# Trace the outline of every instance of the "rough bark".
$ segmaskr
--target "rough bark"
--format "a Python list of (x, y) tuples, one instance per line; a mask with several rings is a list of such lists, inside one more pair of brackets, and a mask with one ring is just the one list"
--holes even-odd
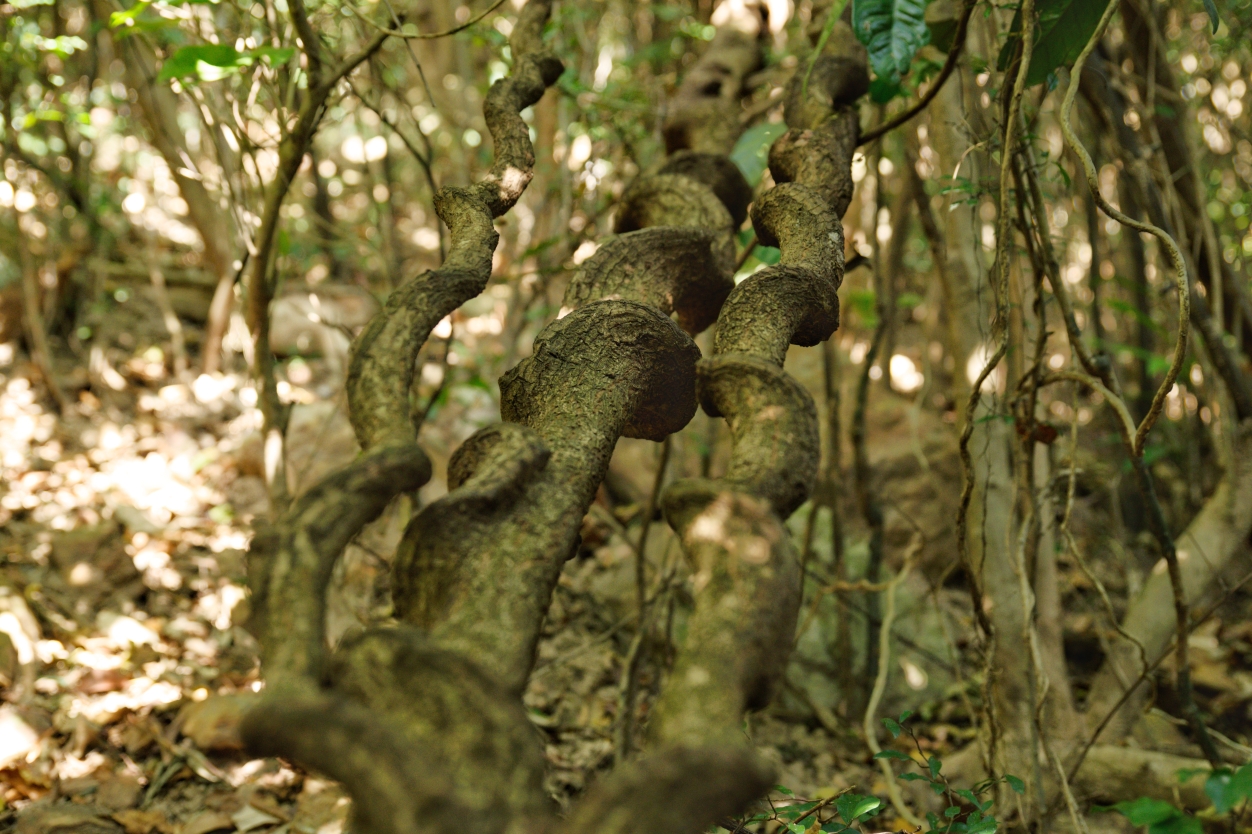
[(550, 0), (530, 0), (520, 14), (510, 41), (516, 63), (513, 73), (493, 84), (484, 103), (484, 115), (495, 146), (496, 161), (485, 179), (470, 188), (444, 187), (435, 196), (436, 213), (450, 229), (451, 245), (443, 266), (410, 279), (390, 295), (385, 310), (370, 322), (354, 344), (347, 385), (352, 423), (363, 449), (394, 439), (415, 442), (417, 426), (409, 421), (409, 397), (417, 353), (439, 321), (485, 289), (491, 274), (492, 258), (498, 238), (492, 222), (515, 204), (533, 176), (535, 159), (528, 128), (519, 112), (537, 102), (562, 73), (561, 61), (542, 45), (542, 29), (550, 13)]
[[(782, 262), (749, 276), (731, 292), (719, 317), (713, 356), (699, 363), (700, 400), (708, 413), (726, 417), (732, 438), (731, 460), (725, 478), (684, 480), (671, 485), (662, 499), (667, 518), (680, 535), (695, 573), (696, 601), (686, 642), (654, 712), (649, 733), (659, 745), (685, 745), (697, 738), (718, 738), (733, 750), (744, 710), (766, 702), (789, 653), (800, 596), (799, 567), (783, 522), (811, 493), (820, 454), (816, 409), (809, 394), (781, 369), (788, 344), (814, 344), (828, 337), (837, 325), (837, 291), (843, 272), (842, 215), (851, 191), (850, 165), (858, 127), (848, 96), (862, 90), (848, 87), (843, 71), (856, 64), (838, 51), (816, 58), (820, 68), (802, 96), (803, 75), (798, 73), (789, 86), (788, 132), (771, 149), (771, 171), (779, 184), (757, 200), (752, 219), (759, 241), (781, 246)], [(855, 52), (850, 31), (840, 29), (833, 40), (836, 47)], [(807, 146), (818, 163), (797, 158)]]
[[(810, 395), (781, 369), (788, 344), (816, 344), (836, 327), (843, 247), (839, 218), (851, 193), (850, 164), (858, 133), (850, 96), (864, 90), (841, 76), (865, 77), (864, 59), (845, 30), (835, 40), (845, 52), (821, 57), (806, 95), (790, 92), (798, 110), (778, 156), (774, 187), (752, 212), (758, 238), (782, 247), (782, 262), (733, 288), (733, 234), (752, 194), (724, 153), (733, 137), (724, 116), (759, 57), (752, 29), (716, 37), (676, 101), (692, 105), (681, 131), (690, 146), (630, 189), (619, 212), (619, 234), (587, 261), (564, 298), (570, 312), (540, 333), (531, 356), (501, 378), (503, 424), (480, 431), (457, 451), (449, 467), (449, 493), (413, 518), (396, 557), (394, 585), (399, 627), (369, 629), (328, 655), (320, 625), (322, 592), (339, 549), (396, 491), (412, 489), (428, 474), (407, 400), (415, 355), (434, 324), (486, 285), (496, 236), (490, 221), (513, 205), (529, 178), (534, 156), (517, 111), (539, 97), (560, 66), (537, 46), (549, 3), (531, 0), (514, 30), (515, 75), (495, 86), (486, 108), (499, 159), (487, 181), (472, 188), (441, 190), (436, 208), (453, 233), (447, 264), (403, 286), (357, 341), (348, 385), (353, 423), (365, 452), (358, 461), (311, 491), (254, 544), (255, 584), (269, 692), (245, 722), (244, 735), (255, 751), (290, 756), (345, 782), (356, 798), (355, 826), (364, 832), (474, 831), (688, 832), (740, 811), (771, 784), (771, 774), (741, 739), (743, 710), (765, 704), (790, 651), (800, 590), (799, 571), (783, 521), (809, 494), (818, 458), (816, 414)], [(699, 400), (729, 421), (735, 450), (726, 478), (675, 483), (662, 500), (695, 565), (696, 608), (687, 638), (651, 721), (652, 751), (604, 778), (564, 824), (553, 819), (541, 789), (542, 761), (519, 703), (551, 594), (619, 435), (660, 440), (689, 422)], [(690, 336), (716, 319), (721, 323), (713, 357), (703, 362)], [(324, 743), (306, 732), (311, 721), (326, 727)], [(717, 91), (698, 78), (717, 76)]]
[[(415, 354), (434, 323), (486, 286), (496, 235), (490, 221), (514, 204), (529, 180), (534, 155), (519, 111), (535, 101), (560, 72), (560, 63), (541, 47), (540, 34), (549, 12), (549, 2), (531, 0), (520, 16), (512, 40), (517, 62), (515, 75), (495, 84), (485, 106), (499, 161), (485, 181), (470, 189), (445, 189), (437, 199), (454, 237), (449, 265), (410, 281), (358, 341), (349, 396), (364, 454), (356, 461), (314, 487), (269, 528), (258, 532), (248, 559), (254, 602), (253, 626), (263, 645), (267, 690), (261, 704), (246, 717), (242, 729), (245, 742), (257, 753), (285, 755), (345, 782), (355, 797), (355, 829), (368, 832), (444, 831), (456, 824), (485, 832), (525, 828), (531, 815), (548, 811), (541, 784), (542, 759), (521, 705), (509, 698), (496, 678), (412, 627), (373, 629), (344, 642), (330, 659), (325, 643), (324, 596), (334, 563), (349, 540), (398, 493), (415, 489), (429, 478), (430, 464), (419, 448), (407, 396)], [(294, 153), (280, 159), (280, 182), (268, 195), (267, 210), (280, 203)], [(405, 314), (430, 324), (416, 339), (403, 330)], [(447, 310), (407, 310), (405, 299), (424, 305), (434, 295)], [(252, 275), (264, 295), (265, 268), (261, 264)], [(307, 136), (296, 136), (301, 158)], [(382, 367), (371, 374), (371, 360)]]

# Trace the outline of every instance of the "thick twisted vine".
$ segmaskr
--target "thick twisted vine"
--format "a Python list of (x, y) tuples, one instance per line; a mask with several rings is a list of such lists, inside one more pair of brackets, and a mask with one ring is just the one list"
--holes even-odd
[(781, 248), (781, 263), (749, 276), (730, 293), (719, 316), (712, 357), (699, 363), (699, 395), (706, 412), (726, 417), (733, 443), (729, 469), (721, 480), (695, 479), (673, 483), (662, 498), (667, 518), (680, 536), (695, 570), (696, 604), (687, 639), (653, 714), (650, 733), (661, 744), (674, 746), (715, 738), (730, 749), (743, 745), (739, 729), (744, 711), (764, 703), (781, 674), (793, 636), (800, 595), (799, 566), (782, 521), (806, 499), (815, 480), (819, 449), (816, 409), (807, 391), (781, 369), (789, 344), (813, 345), (830, 336), (838, 324), (837, 290), (843, 277), (843, 235), (839, 219), (853, 192), (850, 167), (857, 140), (857, 116), (849, 105), (865, 91), (865, 59), (846, 27), (840, 26), (828, 52), (818, 56), (807, 75), (794, 77), (784, 99), (789, 130), (770, 148), (770, 170), (777, 184), (753, 206), (752, 219), (759, 241)]
[(354, 794), (354, 831), (389, 833), (446, 830), (452, 823), (483, 831), (503, 831), (511, 824), (548, 811), (542, 788), (542, 763), (521, 705), (507, 698), (496, 680), (413, 628), (374, 629), (343, 643), (332, 657), (326, 648), (324, 595), (335, 563), (346, 544), (400, 492), (415, 490), (430, 478), (430, 463), (416, 444), (416, 426), (408, 398), (416, 353), (437, 322), (486, 287), (497, 237), (491, 222), (514, 205), (532, 176), (534, 153), (520, 111), (538, 100), (562, 70), (559, 60), (541, 45), (541, 33), (550, 11), (550, 0), (531, 0), (521, 12), (511, 41), (516, 63), (513, 75), (494, 84), (483, 106), (498, 158), (487, 178), (471, 188), (443, 188), (436, 197), (437, 211), (452, 232), (451, 252), (443, 267), (418, 276), (397, 291), (355, 344), (348, 389), (353, 425), (365, 452), (355, 461), (315, 486), (270, 527), (259, 531), (248, 554), (254, 615), (250, 624), (262, 643), (268, 691), (240, 726), (244, 741), (256, 753), (291, 757), (344, 782)]
[(542, 46), (541, 31), (550, 14), (551, 0), (530, 0), (521, 12), (509, 42), (516, 61), (512, 74), (493, 84), (484, 103), (484, 115), (494, 143), (496, 160), (487, 177), (470, 188), (444, 187), (435, 196), (436, 214), (450, 228), (451, 246), (443, 266), (416, 276), (391, 294), (385, 308), (369, 323), (354, 345), (347, 383), (351, 420), (363, 449), (391, 441), (416, 442), (417, 430), (408, 401), (418, 352), (438, 322), (484, 290), (490, 277), (492, 258), (498, 238), (492, 222), (513, 207), (533, 176), (534, 150), (521, 111), (537, 102), (563, 71), (559, 58)]
[(535, 353), (501, 379), (503, 426), (486, 428), (468, 440), (453, 459), (448, 495), (423, 509), (409, 525), (396, 556), (395, 601), (399, 617), (427, 629), (433, 638), (474, 658), (517, 697), (529, 676), (541, 624), (564, 562), (576, 549), (581, 522), (605, 473), (616, 441), (622, 435), (659, 440), (683, 427), (695, 412), (694, 365), (700, 353), (691, 340), (662, 311), (633, 301), (615, 300), (588, 304), (549, 326), (536, 340)]
[(571, 313), (550, 326), (537, 338), (534, 354), (501, 379), (503, 426), (484, 429), (456, 452), (450, 472), (450, 493), (424, 510), (411, 522), (397, 554), (395, 596), (398, 614), (474, 657), (516, 693), (529, 675), (538, 630), (563, 563), (577, 545), (580, 523), (605, 472), (615, 443), (621, 435), (659, 440), (687, 424), (695, 409), (695, 343), (667, 318), (672, 312), (686, 331), (694, 334), (712, 322), (731, 285), (735, 217), (743, 218), (751, 191), (729, 159), (686, 151), (673, 157), (656, 176), (645, 178), (627, 192), (617, 214), (620, 235), (603, 245), (571, 283), (564, 302)]
[[(485, 285), (495, 238), (490, 219), (508, 209), (530, 176), (531, 147), (496, 137), (500, 160), (488, 181), (470, 189), (443, 189), (437, 205), (454, 238), (447, 264), (402, 288), (356, 344), (349, 385), (353, 424), (366, 451), (359, 462), (315, 489), (256, 548), (262, 628), (273, 689), (242, 727), (253, 750), (293, 756), (346, 783), (358, 800), (354, 826), (366, 832), (444, 831), (451, 823), (474, 831), (685, 832), (737, 812), (769, 786), (771, 774), (737, 735), (743, 709), (763, 703), (792, 643), (800, 575), (781, 520), (806, 498), (818, 449), (815, 410), (806, 392), (780, 369), (788, 343), (816, 344), (837, 326), (843, 238), (838, 218), (851, 195), (850, 162), (857, 130), (847, 78), (865, 79), (864, 57), (822, 56), (806, 90), (789, 90), (791, 130), (770, 153), (776, 188), (759, 201), (752, 216), (759, 238), (782, 247), (782, 262), (733, 290), (734, 231), (746, 216), (751, 189), (728, 159), (727, 107), (760, 57), (751, 24), (722, 33), (689, 74), (666, 132), (673, 154), (656, 174), (641, 179), (622, 197), (616, 236), (585, 264), (564, 299), (570, 312), (539, 334), (533, 355), (501, 378), (503, 424), (482, 430), (459, 449), (449, 465), (449, 494), (413, 517), (396, 557), (394, 584), (399, 626), (366, 630), (326, 656), (318, 602), (341, 544), (396, 493), (426, 479), (407, 400), (415, 355), (433, 324)], [(518, 697), (530, 673), (540, 628), (562, 566), (577, 544), (578, 530), (620, 435), (658, 440), (686, 425), (697, 406), (697, 385), (708, 412), (727, 415), (736, 447), (726, 479), (676, 484), (663, 501), (696, 563), (697, 612), (652, 724), (657, 749), (606, 778), (558, 829), (542, 790), (542, 760)], [(488, 125), (521, 125), (515, 110), (538, 97), (555, 70), (535, 47), (548, 4), (531, 2), (514, 32), (518, 82), (487, 101)], [(714, 358), (703, 363), (689, 334), (720, 320)], [(370, 506), (350, 510), (338, 504), (358, 491), (372, 495)], [(324, 742), (309, 739), (308, 722), (324, 727)]]

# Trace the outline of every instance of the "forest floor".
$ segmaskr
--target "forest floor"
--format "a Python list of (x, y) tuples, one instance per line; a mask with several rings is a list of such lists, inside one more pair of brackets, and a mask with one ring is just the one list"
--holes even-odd
[[(246, 620), (244, 561), (252, 520), (268, 511), (259, 415), (244, 374), (175, 378), (158, 344), (166, 337), (151, 312), (118, 322), (86, 364), (68, 351), (56, 357), (58, 378), (71, 381), (65, 414), (52, 412), (35, 367), (8, 346), (0, 346), (0, 687), (0, 830), (70, 834), (206, 834), (217, 831), (328, 834), (344, 831), (350, 802), (338, 785), (277, 760), (248, 758), (232, 732), (242, 703), (261, 686), (256, 642), (241, 624)], [(548, 787), (557, 803), (566, 803), (615, 760), (622, 671), (634, 631), (633, 527), (640, 508), (605, 499), (589, 517), (582, 556), (569, 562), (558, 589), (526, 702), (550, 764)], [(789, 685), (790, 698), (750, 721), (749, 732), (764, 754), (779, 764), (780, 783), (801, 797), (824, 798), (849, 789), (884, 796), (882, 780), (859, 735), (859, 722), (813, 711), (810, 696)], [(317, 359), (284, 380), (286, 394), (297, 403), (289, 439), (289, 483), (298, 492), (357, 453), (335, 386), (334, 368)], [(340, 565), (327, 616), (331, 636), (388, 613), (387, 560), (412, 507), (402, 498), (351, 546)], [(1252, 688), (1252, 622), (1208, 625), (1193, 638), (1202, 705), (1213, 713), (1244, 713)], [(958, 688), (930, 688), (916, 696), (931, 699), (919, 736), (939, 756), (968, 740), (971, 724)], [(888, 398), (875, 422), (884, 477), (931, 447), (918, 440), (906, 401)], [(424, 432), (440, 473), (448, 452), (492, 414), (491, 402), (455, 396)], [(640, 667), (640, 715), (645, 715), (667, 647), (660, 644)], [(654, 526), (656, 564), (674, 565), (677, 554), (663, 523)], [(928, 490), (905, 481), (893, 500), (897, 506), (924, 503)], [(1079, 609), (1068, 625), (1078, 646), (1091, 617)], [(643, 459), (653, 452), (627, 444), (621, 453)], [(443, 488), (437, 478), (420, 496), (428, 502)], [(909, 661), (901, 654), (903, 677), (912, 681)]]

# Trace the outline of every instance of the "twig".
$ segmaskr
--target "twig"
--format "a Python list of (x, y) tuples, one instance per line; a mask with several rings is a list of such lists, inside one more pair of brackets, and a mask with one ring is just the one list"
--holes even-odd
[(620, 763), (629, 755), (634, 726), (634, 714), (637, 695), (637, 675), (643, 644), (649, 625), (647, 610), (649, 601), (646, 574), (646, 556), (648, 540), (652, 519), (656, 512), (672, 447), (672, 434), (663, 441), (653, 487), (641, 525), (639, 537), (635, 546), (635, 571), (639, 625), (631, 644), (625, 661), (620, 689), (621, 712), (617, 728), (616, 761)]
[(757, 237), (754, 234), (741, 254), (735, 268), (735, 274), (742, 270), (747, 261), (752, 255), (757, 247), (758, 243)]
[[(874, 725), (878, 706), (885, 691), (888, 676), (891, 636), (891, 628), (896, 615), (896, 590), (910, 572), (913, 561), (922, 548), (923, 540), (919, 532), (914, 534), (900, 571), (887, 585), (885, 593), (885, 609), (879, 639), (879, 663), (876, 677), (863, 720), (866, 743), (875, 755), (881, 752)], [(921, 826), (921, 820), (904, 804), (894, 772), (888, 759), (877, 759), (884, 778), (889, 798), (897, 812), (912, 825)]]
[(58, 413), (64, 415), (67, 408), (67, 402), (55, 378), (45, 325), (40, 311), (39, 294), (39, 281), (29, 248), (24, 237), (24, 233), (19, 226), (17, 239), (22, 277), (23, 303), (23, 314), (31, 355)]
[(1095, 49), (1117, 8), (1117, 0), (1110, 0), (1096, 29), (1076, 61), (1059, 115), (1060, 126), (1066, 143), (1082, 164), (1092, 198), (1106, 215), (1135, 230), (1152, 234), (1166, 250), (1175, 270), (1179, 309), (1178, 335), (1171, 364), (1149, 408), (1133, 434), (1127, 439), (1131, 460), (1146, 506), (1150, 528), (1157, 539), (1170, 576), (1177, 625), (1175, 685), (1186, 716), (1198, 743), (1213, 767), (1220, 767), (1220, 759), (1195, 702), (1192, 690), (1187, 641), (1189, 614), (1176, 548), (1157, 496), (1154, 481), (1143, 458), (1146, 436), (1159, 416), (1166, 396), (1172, 388), (1185, 360), (1190, 322), (1190, 286), (1183, 254), (1171, 235), (1152, 223), (1131, 218), (1108, 203), (1100, 192), (1098, 178), (1092, 158), (1073, 132), (1070, 115), (1078, 90), (1082, 69), (1087, 59)]
[(1132, 452), (1141, 454), (1147, 435), (1162, 410), (1165, 398), (1171, 389), (1185, 360), (1190, 313), (1189, 308), (1190, 298), (1188, 277), (1183, 254), (1171, 235), (1152, 223), (1131, 218), (1110, 204), (1100, 192), (1098, 175), (1090, 155), (1075, 134), (1069, 118), (1079, 89), (1079, 80), (1086, 61), (1098, 44), (1117, 7), (1115, 0), (1111, 0), (1094, 32), (1072, 68), (1070, 81), (1058, 117), (1065, 143), (1081, 162), (1092, 198), (1107, 216), (1137, 231), (1152, 234), (1166, 250), (1175, 272), (1179, 309), (1178, 336), (1170, 367), (1156, 393), (1148, 412), (1140, 422), (1133, 437)]
[[(1103, 731), (1133, 693), (1169, 655), (1174, 646), (1167, 646), (1156, 659), (1141, 672), (1137, 679), (1126, 688), (1116, 703), (1111, 707), (1092, 732), (1068, 771), (1068, 780), (1073, 780), (1089, 752)], [(1205, 622), (1245, 585), (1252, 580), (1252, 571), (1243, 577), (1230, 588), (1201, 615), (1190, 624), (1190, 629), (1197, 628)], [(1172, 640), (1176, 642), (1179, 636), (1174, 635)]]
[(401, 30), (387, 28), (370, 20), (366, 15), (349, 2), (345, 2), (344, 6), (354, 15), (371, 27), (386, 35), (409, 40), (416, 40), (437, 39), (456, 34), (469, 28), (482, 20), (502, 5), (505, 0), (497, 0), (493, 4), (477, 16), (456, 27), (437, 33), (406, 33)]
[[(884, 522), (882, 509), (874, 493), (871, 482), (871, 473), (866, 445), (866, 412), (871, 371), (875, 366), (876, 359), (886, 335), (887, 317), (881, 314), (870, 347), (864, 358), (864, 366), (859, 378), (851, 430), (857, 500), (862, 514), (870, 531), (869, 556), (865, 574), (866, 581), (873, 584), (878, 579), (883, 557)], [(879, 623), (876, 615), (866, 619), (867, 640), (866, 677), (876, 676), (880, 664), (875, 651), (879, 642)], [(877, 615), (877, 597), (870, 597), (869, 604), (870, 612)]]

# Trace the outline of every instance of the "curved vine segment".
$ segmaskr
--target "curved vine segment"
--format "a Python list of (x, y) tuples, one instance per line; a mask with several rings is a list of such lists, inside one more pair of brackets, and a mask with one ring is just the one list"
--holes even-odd
[[(683, 329), (692, 334), (710, 325), (733, 285), (734, 231), (745, 216), (752, 191), (735, 165), (722, 155), (685, 150), (671, 157), (656, 174), (641, 178), (629, 188), (616, 214), (619, 236), (607, 242), (585, 265), (568, 289), (564, 303), (573, 312), (548, 327), (536, 341), (535, 354), (501, 378), (502, 417), (516, 426), (488, 428), (467, 442), (454, 459), (452, 492), (414, 517), (398, 550), (393, 593), (399, 617), (426, 629), (443, 644), (470, 654), (510, 690), (520, 693), (529, 674), (541, 624), (565, 558), (574, 552), (582, 520), (604, 475), (619, 435), (660, 440), (683, 427), (694, 413), (696, 346), (668, 317), (675, 313)], [(754, 39), (739, 33), (731, 41), (736, 52), (732, 71), (716, 73), (737, 98), (744, 76), (760, 61)], [(695, 69), (717, 61), (712, 47)], [(744, 42), (753, 44), (751, 61), (741, 53)]]
[(533, 176), (534, 150), (521, 111), (537, 102), (563, 71), (560, 59), (542, 46), (541, 33), (550, 13), (551, 0), (530, 0), (521, 11), (509, 42), (516, 62), (512, 74), (493, 84), (484, 101), (484, 117), (494, 143), (496, 161), (487, 177), (470, 188), (444, 187), (435, 196), (435, 211), (450, 230), (451, 245), (443, 266), (417, 276), (392, 293), (384, 309), (369, 323), (354, 345), (347, 383), (351, 421), (363, 449), (385, 442), (416, 442), (417, 427), (410, 416), (409, 397), (417, 354), (437, 323), (486, 288), (498, 235), (492, 222), (514, 206)]
[(551, 324), (536, 340), (534, 354), (501, 378), (502, 417), (512, 424), (484, 429), (469, 440), (453, 459), (451, 493), (423, 509), (410, 523), (396, 555), (394, 587), (395, 610), (402, 619), (425, 628), (440, 644), (461, 651), (495, 676), (509, 692), (519, 696), (530, 671), (541, 626), (564, 561), (575, 552), (581, 522), (607, 469), (615, 443), (621, 435), (658, 440), (686, 426), (696, 410), (694, 367), (700, 353), (690, 338), (660, 311), (633, 301), (612, 300), (592, 303)]
[(838, 324), (837, 290), (843, 278), (843, 238), (840, 220), (853, 192), (850, 167), (859, 128), (852, 102), (865, 91), (865, 57), (846, 25), (836, 25), (829, 50), (791, 80), (784, 103), (789, 130), (770, 149), (770, 170), (777, 185), (756, 201), (751, 215), (759, 241), (781, 247), (781, 263), (754, 273), (733, 289), (719, 315), (713, 355), (699, 364), (699, 399), (708, 413), (726, 417), (734, 443), (727, 474), (719, 480), (695, 479), (676, 482), (662, 496), (667, 519), (680, 535), (695, 572), (696, 605), (687, 640), (653, 714), (650, 732), (658, 742), (679, 746), (716, 738), (736, 745), (744, 711), (767, 701), (771, 683), (780, 680), (794, 633), (802, 583), (783, 520), (806, 500), (815, 480), (820, 448), (816, 410), (810, 395), (782, 369), (789, 344), (811, 345), (828, 338)]
[(766, 21), (764, 6), (746, 5), (730, 13), (729, 19), (719, 27), (704, 54), (689, 69), (671, 102), (663, 128), (667, 149), (671, 153), (687, 149), (714, 154), (726, 154), (732, 149), (740, 131), (740, 103), (747, 77), (761, 65), (760, 39)]
[[(539, 96), (560, 68), (537, 44), (549, 2), (531, 0), (514, 32), (517, 80), (495, 88), (486, 108), (501, 159), (486, 184), (440, 191), (437, 207), (454, 234), (448, 263), (403, 287), (357, 342), (349, 384), (353, 423), (365, 451), (360, 460), (309, 493), (255, 548), (266, 578), (258, 588), (270, 689), (241, 729), (257, 752), (291, 756), (345, 782), (357, 800), (353, 829), (376, 834), (464, 828), (491, 833), (557, 830), (542, 792), (542, 760), (519, 702), (554, 586), (620, 435), (660, 440), (689, 422), (699, 400), (729, 421), (735, 450), (725, 479), (680, 482), (665, 493), (665, 509), (695, 563), (696, 608), (685, 646), (651, 721), (662, 748), (605, 778), (561, 830), (684, 832), (738, 811), (771, 783), (769, 772), (739, 737), (743, 710), (763, 704), (784, 663), (794, 627), (800, 582), (782, 521), (808, 494), (818, 453), (813, 401), (781, 368), (788, 343), (815, 344), (836, 327), (843, 246), (838, 217), (846, 207), (856, 119), (844, 109), (849, 85), (820, 60), (794, 98), (802, 109), (770, 158), (777, 186), (752, 212), (757, 236), (782, 248), (782, 261), (733, 289), (734, 230), (745, 217), (751, 189), (725, 156), (739, 121), (728, 108), (759, 59), (752, 27), (717, 37), (685, 81), (666, 131), (674, 154), (656, 173), (631, 185), (618, 212), (618, 232), (584, 266), (565, 298), (571, 312), (541, 332), (533, 354), (501, 379), (503, 424), (482, 430), (463, 445), (450, 463), (449, 494), (414, 517), (397, 554), (393, 587), (400, 626), (365, 630), (325, 659), (320, 600), (338, 549), (396, 493), (426, 480), (429, 465), (417, 448), (407, 400), (415, 354), (435, 323), (486, 284), (495, 237), (490, 220), (511, 206), (529, 178), (533, 154), (516, 112)], [(713, 357), (702, 362), (690, 336), (720, 316)], [(347, 507), (364, 491), (368, 506)]]
[[(356, 461), (315, 486), (268, 529), (258, 531), (248, 556), (254, 615), (250, 622), (262, 645), (267, 692), (245, 718), (240, 731), (249, 748), (261, 755), (282, 755), (327, 773), (347, 785), (356, 799), (353, 830), (375, 834), (447, 830), (455, 825), (485, 832), (504, 832), (513, 822), (548, 812), (542, 786), (542, 761), (523, 710), (503, 692), (499, 683), (466, 659), (411, 628), (374, 629), (347, 641), (328, 659), (325, 632), (325, 592), (336, 560), (348, 542), (399, 493), (416, 489), (430, 478), (430, 462), (418, 447), (408, 396), (417, 354), (435, 324), (486, 287), (498, 237), (492, 222), (514, 205), (532, 177), (535, 155), (520, 111), (536, 102), (561, 73), (561, 62), (541, 44), (552, 0), (530, 0), (520, 13), (510, 41), (515, 61), (512, 75), (493, 84), (483, 108), (498, 159), (485, 180), (469, 188), (442, 188), (435, 199), (437, 213), (451, 231), (451, 248), (443, 267), (421, 274), (397, 290), (355, 343), (347, 387), (353, 426), (364, 452)], [(522, 460), (522, 468), (544, 466), (546, 451)]]

